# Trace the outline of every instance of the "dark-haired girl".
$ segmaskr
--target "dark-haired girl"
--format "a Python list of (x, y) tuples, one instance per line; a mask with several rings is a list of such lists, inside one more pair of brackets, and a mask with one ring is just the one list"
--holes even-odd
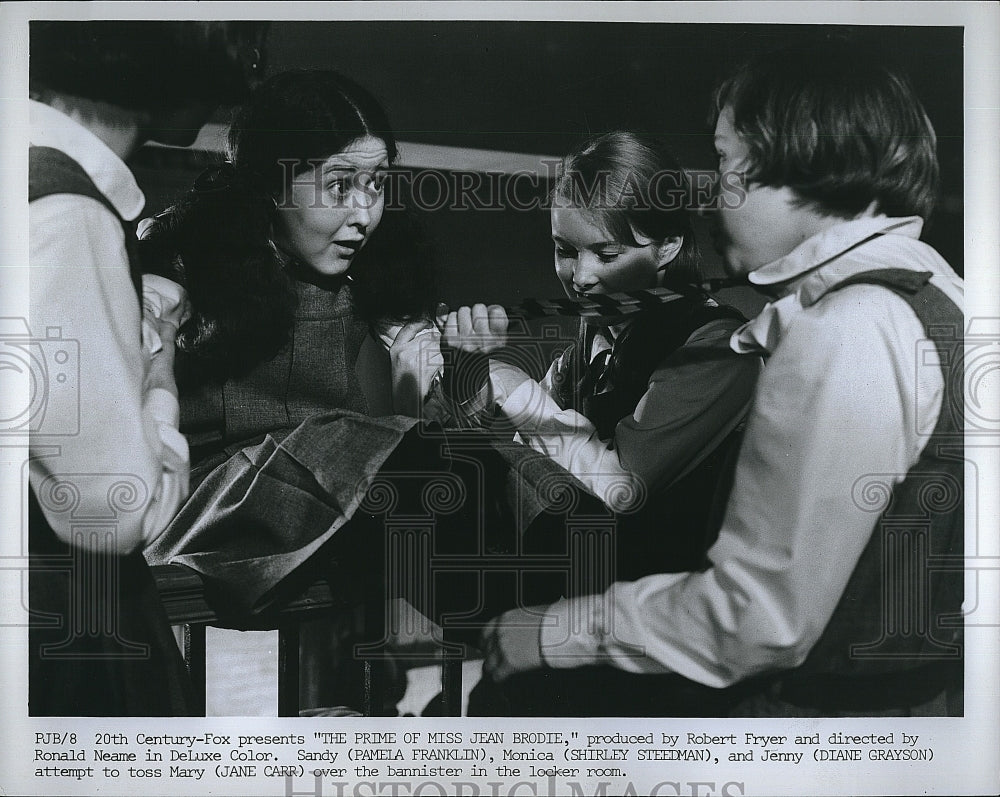
[[(509, 468), (494, 452), (478, 451), (473, 462), (446, 456), (442, 429), (403, 415), (372, 418), (354, 368), (365, 337), (409, 323), (429, 325), (435, 290), (425, 251), (398, 204), (386, 201), (387, 176), (396, 156), (396, 143), (382, 107), (361, 87), (333, 71), (294, 71), (270, 77), (236, 115), (228, 133), (227, 163), (202, 175), (186, 198), (147, 225), (142, 243), (147, 269), (185, 285), (193, 312), (177, 333), (181, 426), (191, 444), (194, 494), (146, 555), (151, 561), (183, 563), (204, 574), (219, 611), (241, 617), (267, 608), (279, 596), (302, 588), (333, 562), (340, 563), (339, 577), (378, 597), (385, 594), (384, 545), (386, 512), (424, 519), (434, 534), (436, 550), (466, 547), (472, 553), (515, 531), (510, 512), (486, 492), (503, 483)], [(476, 583), (435, 585), (435, 595), (408, 596), (426, 615), (438, 620), (446, 606), (461, 613), (479, 609)], [(416, 334), (406, 333), (399, 345), (411, 344)]]
[(401, 212), (386, 211), (385, 178), (397, 155), (395, 139), (383, 108), (364, 88), (331, 71), (292, 71), (268, 78), (236, 113), (229, 130), (225, 164), (202, 174), (191, 191), (176, 205), (146, 224), (141, 242), (146, 270), (177, 280), (186, 288), (192, 311), (177, 335), (181, 423), (192, 449), (192, 482), (199, 488), (146, 556), (153, 561), (185, 562), (212, 579), (234, 611), (256, 611), (271, 601), (273, 589), (302, 564), (357, 511), (366, 483), (416, 422), (399, 416), (379, 421), (367, 418), (367, 402), (354, 368), (371, 325), (386, 317), (403, 320), (427, 315), (434, 286), (426, 260)]

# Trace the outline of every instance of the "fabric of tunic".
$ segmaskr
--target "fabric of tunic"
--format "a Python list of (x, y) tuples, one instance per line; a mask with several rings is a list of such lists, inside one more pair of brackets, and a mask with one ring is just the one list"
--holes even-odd
[[(510, 442), (491, 439), (476, 430), (450, 431), (404, 416), (369, 417), (354, 367), (368, 326), (355, 315), (347, 281), (333, 292), (299, 281), (299, 304), (289, 344), (273, 359), (260, 364), (244, 377), (192, 388), (181, 381), (181, 427), (191, 443), (193, 494), (160, 538), (145, 553), (151, 563), (174, 563), (191, 567), (207, 579), (210, 600), (235, 624), (266, 609), (317, 576), (316, 559), (341, 562), (340, 573), (368, 568), (373, 578), (383, 571), (384, 529), (394, 516), (413, 515), (433, 531), (439, 548), (462, 546), (461, 538), (484, 541), (467, 555), (487, 555), (487, 549), (513, 551), (517, 536), (551, 508), (564, 504), (560, 491), (581, 489), (569, 474), (540, 454)], [(433, 496), (453, 489), (461, 494), (461, 506), (435, 506)], [(387, 491), (404, 496), (394, 507), (383, 508), (377, 495)], [(342, 529), (353, 526), (350, 543), (343, 542)], [(319, 553), (331, 541), (339, 551)]]
[[(367, 483), (415, 422), (404, 418), (371, 419), (354, 368), (368, 326), (354, 314), (347, 280), (332, 292), (303, 281), (295, 282), (299, 302), (289, 343), (273, 358), (259, 364), (246, 376), (193, 385), (180, 378), (181, 429), (188, 438), (192, 453), (192, 495), (165, 531), (145, 552), (148, 562), (183, 564), (202, 574), (218, 592), (218, 600), (236, 614), (259, 612), (272, 601), (274, 588), (309, 559), (354, 513), (365, 493)], [(185, 374), (185, 363), (178, 362), (178, 373)]]
[(259, 364), (246, 376), (219, 381), (197, 383), (186, 377), (185, 354), (180, 352), (178, 366), (181, 407), (181, 429), (193, 447), (192, 464), (203, 475), (208, 462), (213, 462), (221, 451), (243, 446), (274, 430), (293, 429), (314, 414), (336, 408), (367, 415), (367, 403), (355, 371), (355, 364), (368, 329), (367, 324), (356, 316), (352, 304), (350, 283), (345, 280), (333, 291), (302, 281), (295, 282), (298, 304), (290, 341), (275, 357)]

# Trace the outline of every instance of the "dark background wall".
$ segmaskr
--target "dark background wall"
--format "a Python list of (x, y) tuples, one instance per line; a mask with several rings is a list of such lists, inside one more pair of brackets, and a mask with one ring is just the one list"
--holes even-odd
[[(708, 111), (711, 88), (735, 63), (753, 53), (818, 33), (816, 26), (716, 24), (453, 22), (276, 22), (269, 31), (268, 73), (298, 66), (336, 68), (362, 83), (384, 102), (401, 141), (461, 148), (558, 156), (588, 135), (618, 127), (646, 129), (668, 139), (686, 168), (713, 167)], [(453, 303), (476, 299), (509, 303), (521, 297), (560, 294), (552, 270), (547, 213), (542, 210), (459, 211), (445, 206), (424, 215), (436, 249), (446, 300)], [(942, 199), (925, 237), (961, 272), (963, 264), (963, 188), (962, 29), (957, 27), (836, 27), (876, 47), (909, 74), (937, 130), (942, 171)], [(145, 149), (135, 161), (151, 212), (162, 208), (187, 185), (203, 164), (199, 155)], [(733, 290), (723, 296), (752, 313), (762, 301), (749, 291)], [(706, 243), (706, 269), (711, 276), (721, 274), (719, 262)]]

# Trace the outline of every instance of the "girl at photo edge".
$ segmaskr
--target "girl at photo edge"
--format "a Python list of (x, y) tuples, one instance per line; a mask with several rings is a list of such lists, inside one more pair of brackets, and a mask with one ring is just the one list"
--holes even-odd
[[(31, 432), (31, 484), (28, 492), (29, 566), (28, 598), (33, 617), (29, 633), (29, 711), (32, 716), (158, 716), (191, 714), (195, 706), (190, 683), (141, 547), (159, 534), (188, 492), (188, 449), (178, 430), (172, 342), (176, 318), (167, 310), (154, 319), (141, 317), (142, 287), (131, 227), (145, 200), (126, 161), (144, 140), (187, 146), (218, 104), (241, 101), (258, 78), (267, 24), (254, 22), (35, 21), (30, 26), (29, 236), (31, 276), (30, 315), (35, 328), (60, 327), (77, 345), (79, 377), (75, 402), (51, 402), (45, 408), (45, 423)], [(80, 517), (114, 518), (98, 530), (75, 522)]]

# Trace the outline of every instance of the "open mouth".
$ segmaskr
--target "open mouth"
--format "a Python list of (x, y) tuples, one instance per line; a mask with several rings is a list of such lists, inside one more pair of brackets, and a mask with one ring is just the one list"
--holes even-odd
[(363, 240), (337, 241), (333, 242), (334, 246), (338, 249), (342, 256), (349, 257), (353, 257), (360, 249), (364, 241)]

